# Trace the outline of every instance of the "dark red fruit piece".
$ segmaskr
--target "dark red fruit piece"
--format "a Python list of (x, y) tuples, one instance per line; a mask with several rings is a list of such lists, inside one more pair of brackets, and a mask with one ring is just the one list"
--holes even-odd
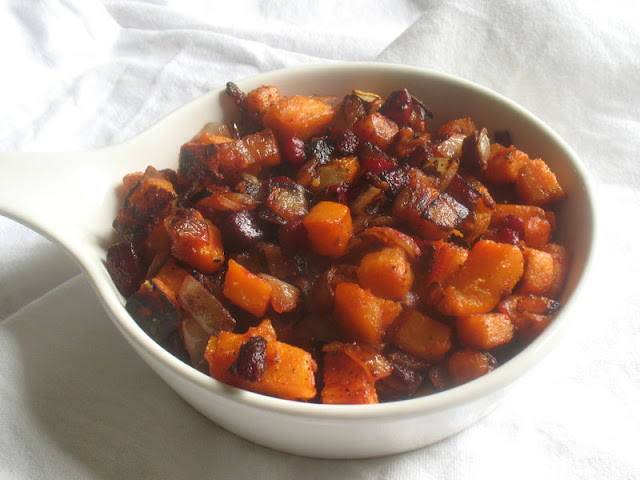
[(296, 219), (288, 222), (280, 227), (278, 231), (279, 241), (282, 251), (286, 254), (304, 249), (308, 241), (307, 232), (302, 222), (302, 219)]
[(407, 89), (401, 89), (391, 93), (383, 105), (380, 109), (380, 113), (386, 116), (400, 126), (405, 126), (409, 124), (413, 110), (413, 99), (410, 93)]
[(521, 238), (524, 236), (524, 227), (525, 229), (524, 221), (519, 217), (512, 214), (508, 214), (502, 222), (502, 227), (510, 229), (518, 233)]
[(117, 288), (123, 296), (128, 297), (134, 293), (139, 287), (145, 277), (146, 268), (141, 258), (138, 254), (133, 244), (129, 242), (121, 242), (113, 245), (107, 250), (106, 267)]
[(267, 341), (261, 336), (255, 336), (244, 342), (240, 348), (236, 359), (229, 368), (229, 372), (234, 375), (243, 380), (251, 382), (255, 382), (259, 380), (264, 372), (267, 350)]
[(331, 201), (344, 204), (346, 205), (348, 202), (348, 196), (352, 183), (347, 181), (341, 184), (329, 186), (322, 193), (321, 198), (322, 200)]
[(359, 139), (352, 130), (342, 130), (334, 135), (335, 141), (335, 147), (337, 152), (343, 155), (347, 156), (354, 155), (358, 148), (360, 140)]
[(514, 245), (519, 245), (521, 238), (517, 231), (510, 228), (500, 228), (490, 239), (496, 242), (509, 244)]
[(362, 168), (363, 172), (367, 173), (378, 174), (390, 169), (396, 166), (394, 162), (388, 159), (381, 157), (370, 157), (364, 159), (362, 163)]
[(286, 162), (294, 166), (300, 166), (306, 161), (305, 142), (301, 139), (295, 136), (291, 136), (284, 139), (281, 143), (281, 154)]
[(257, 220), (248, 210), (242, 210), (241, 211), (233, 212), (220, 224), (220, 228), (223, 238), (223, 243), (226, 250), (235, 251), (240, 251), (245, 250), (264, 238), (264, 232)]

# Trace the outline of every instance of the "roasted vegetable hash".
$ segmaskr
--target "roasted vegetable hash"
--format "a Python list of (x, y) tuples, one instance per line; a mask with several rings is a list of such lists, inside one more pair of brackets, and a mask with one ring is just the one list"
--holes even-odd
[(180, 149), (178, 170), (149, 168), (125, 176), (121, 189), (122, 206), (113, 224), (120, 240), (108, 249), (107, 267), (133, 318), (158, 343), (190, 365), (224, 383), (278, 398), (332, 404), (366, 404), (428, 395), (479, 378), (510, 359), (547, 327), (560, 307), (558, 300), (569, 268), (570, 251), (553, 242), (555, 207), (566, 195), (544, 160), (534, 159), (512, 145), (508, 130), (491, 134), (469, 118), (458, 118), (436, 128), (429, 125), (433, 116), (428, 107), (405, 88), (392, 92), (387, 98), (356, 90), (342, 98), (313, 95), (284, 97), (276, 86), (263, 86), (246, 93), (230, 82), (226, 92), (237, 109), (239, 121), (211, 124)]

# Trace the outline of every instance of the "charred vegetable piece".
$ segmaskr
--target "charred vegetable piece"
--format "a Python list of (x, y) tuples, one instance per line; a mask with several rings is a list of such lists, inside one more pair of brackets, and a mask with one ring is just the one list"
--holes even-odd
[(490, 141), (486, 129), (482, 129), (475, 131), (464, 139), (461, 152), (461, 163), (473, 174), (477, 175), (482, 173), (486, 167), (490, 153)]
[(260, 210), (260, 216), (265, 220), (279, 224), (283, 224), (287, 222), (304, 216), (309, 213), (309, 192), (303, 187), (285, 177), (272, 178), (263, 185), (263, 191), (260, 195), (264, 197), (263, 206)]
[(180, 321), (180, 314), (175, 297), (175, 292), (171, 291), (163, 282), (157, 279), (153, 279), (143, 283), (134, 295), (128, 298), (126, 305), (127, 310), (143, 330), (160, 345), (167, 346), (171, 336), (176, 330)]
[(164, 223), (168, 233), (171, 246), (171, 254), (200, 272), (207, 274), (213, 273), (223, 265), (224, 259), (224, 252), (221, 233), (209, 220), (204, 219), (198, 210), (192, 209), (177, 209), (175, 213), (166, 217)]
[(432, 202), (428, 205), (423, 214), (424, 218), (432, 222), (435, 226), (444, 231), (449, 231), (457, 227), (469, 214), (469, 210), (447, 193), (442, 193)]

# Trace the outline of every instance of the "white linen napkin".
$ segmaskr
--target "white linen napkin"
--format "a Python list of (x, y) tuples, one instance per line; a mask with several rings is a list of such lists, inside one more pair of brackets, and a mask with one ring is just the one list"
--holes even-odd
[(187, 101), (227, 81), (286, 66), (331, 61), (379, 61), (412, 64), (458, 75), (498, 91), (526, 107), (560, 133), (577, 152), (597, 180), (601, 239), (597, 268), (567, 340), (541, 365), (515, 385), (504, 405), (468, 430), (428, 448), (386, 458), (352, 461), (315, 460), (279, 453), (244, 441), (216, 426), (189, 407), (140, 360), (113, 327), (78, 268), (60, 248), (12, 221), (0, 219), (0, 478), (32, 479), (49, 478), (361, 478), (365, 479), (488, 478), (587, 478), (620, 479), (640, 477), (640, 460), (635, 452), (640, 424), (640, 328), (640, 296), (635, 273), (640, 262), (638, 215), (640, 183), (635, 159), (639, 150), (640, 15), (636, 1), (600, 3), (504, 0), (496, 2), (440, 1), (326, 2), (219, 2), (55, 0), (11, 1), (0, 4), (0, 54), (8, 67), (0, 77), (0, 150), (54, 150), (99, 148), (128, 139)]

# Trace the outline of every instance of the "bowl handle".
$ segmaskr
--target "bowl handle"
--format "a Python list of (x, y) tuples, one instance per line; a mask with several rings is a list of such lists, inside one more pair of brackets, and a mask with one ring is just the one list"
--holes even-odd
[(91, 231), (93, 225), (90, 219), (95, 216), (96, 205), (100, 206), (104, 202), (105, 194), (111, 186), (101, 171), (100, 166), (108, 157), (102, 150), (85, 152), (51, 153), (27, 152), (0, 152), (0, 215), (9, 217), (37, 231), (50, 239), (70, 248), (80, 240), (83, 235)]

